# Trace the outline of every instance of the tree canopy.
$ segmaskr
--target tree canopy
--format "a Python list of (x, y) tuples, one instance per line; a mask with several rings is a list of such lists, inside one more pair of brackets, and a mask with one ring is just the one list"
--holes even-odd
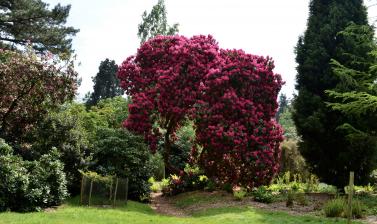
[(342, 64), (349, 64), (356, 60), (349, 55), (363, 57), (367, 55), (370, 49), (357, 46), (348, 42), (339, 32), (343, 31), (352, 22), (358, 25), (368, 25), (367, 12), (362, 0), (351, 0), (347, 1), (337, 0), (332, 1), (322, 0), (311, 0), (307, 29), (302, 37), (300, 37), (296, 48), (297, 76), (297, 86), (298, 94), (294, 103), (293, 117), (299, 134), (302, 139), (299, 148), (314, 173), (318, 175), (324, 182), (342, 187), (347, 183), (349, 171), (354, 170), (356, 174), (356, 181), (361, 181), (367, 172), (361, 165), (364, 158), (370, 155), (357, 152), (355, 145), (351, 145), (347, 139), (347, 135), (339, 127), (353, 119), (326, 105), (330, 98), (325, 91), (336, 88), (341, 81), (340, 77), (334, 74), (331, 63), (331, 58)]
[(277, 109), (276, 98), (282, 84), (280, 75), (273, 73), (274, 64), (271, 58), (266, 58), (245, 53), (241, 50), (221, 50), (211, 36), (195, 36), (191, 38), (180, 36), (158, 36), (142, 44), (136, 55), (126, 59), (120, 67), (118, 75), (121, 81), (121, 85), (132, 98), (132, 102), (129, 106), (129, 116), (124, 124), (126, 128), (135, 133), (144, 135), (152, 150), (155, 150), (159, 139), (164, 140), (164, 158), (166, 166), (175, 172), (169, 161), (172, 146), (178, 129), (189, 118), (194, 121), (197, 147), (193, 148), (193, 156), (199, 159), (202, 166), (211, 177), (216, 177), (225, 182), (250, 186), (258, 185), (269, 182), (278, 169), (279, 143), (282, 139), (282, 133), (280, 127), (273, 119)]
[(50, 51), (54, 54), (70, 54), (73, 52), (72, 45), (72, 41), (71, 37), (75, 35), (79, 30), (69, 26), (65, 26), (66, 21), (70, 11), (70, 5), (64, 6), (59, 4), (50, 9), (49, 5), (40, 0), (2, 0), (0, 3), (0, 44), (4, 47), (10, 48), (12, 49), (18, 46), (24, 46), (30, 43), (34, 49), (40, 52)]
[(142, 22), (138, 26), (138, 34), (137, 34), (140, 39), (141, 44), (149, 39), (158, 35), (173, 35), (178, 33), (178, 23), (172, 25), (172, 26), (168, 25), (167, 18), (167, 13), (164, 0), (158, 0), (158, 3), (154, 6), (149, 14), (145, 10), (142, 16)]
[(119, 86), (119, 81), (116, 75), (117, 73), (118, 67), (114, 60), (106, 59), (100, 63), (99, 70), (95, 77), (92, 78), (94, 83), (93, 92), (89, 96), (86, 103), (89, 107), (97, 104), (101, 99), (111, 98), (116, 96), (120, 96), (124, 94), (124, 90)]

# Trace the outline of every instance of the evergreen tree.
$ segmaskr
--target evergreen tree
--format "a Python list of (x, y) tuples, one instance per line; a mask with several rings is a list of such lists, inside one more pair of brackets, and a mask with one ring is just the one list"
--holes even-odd
[(96, 105), (99, 100), (107, 98), (110, 98), (123, 95), (124, 91), (120, 88), (118, 79), (116, 75), (118, 68), (114, 60), (105, 59), (105, 60), (101, 62), (99, 68), (99, 72), (92, 79), (94, 83), (94, 92), (90, 93), (87, 100), (86, 105), (91, 106)]
[(179, 32), (177, 23), (172, 26), (168, 25), (167, 20), (167, 12), (166, 12), (164, 0), (158, 0), (158, 3), (154, 6), (149, 14), (145, 10), (142, 16), (142, 21), (138, 26), (138, 34), (137, 34), (141, 41), (141, 44), (148, 40), (149, 39), (158, 35), (173, 35)]
[(298, 95), (294, 103), (294, 112), (293, 116), (298, 132), (302, 139), (300, 146), (300, 150), (314, 173), (318, 175), (322, 181), (342, 187), (346, 184), (348, 177), (348, 172), (352, 170), (356, 171), (356, 181), (362, 180), (365, 174), (365, 170), (360, 169), (360, 163), (365, 156), (369, 156), (351, 149), (347, 136), (339, 127), (348, 122), (350, 118), (341, 113), (330, 108), (326, 104), (330, 97), (324, 91), (335, 88), (340, 83), (340, 78), (334, 74), (330, 62), (332, 58), (343, 64), (349, 63), (350, 58), (345, 56), (345, 52), (353, 51), (355, 55), (363, 55), (370, 50), (355, 47), (351, 49), (345, 44), (345, 40), (338, 35), (339, 32), (344, 30), (350, 22), (360, 25), (368, 25), (366, 8), (364, 6), (362, 0), (335, 0), (331, 1), (327, 0), (312, 0), (310, 3), (310, 12), (306, 31), (302, 37), (300, 37), (296, 48), (296, 60), (298, 64), (297, 71), (297, 85)]
[(276, 121), (279, 122), (280, 117), (283, 112), (287, 109), (289, 102), (287, 96), (285, 94), (281, 94), (279, 97), (279, 107), (275, 117), (276, 117)]
[(70, 37), (75, 35), (79, 30), (68, 26), (64, 26), (70, 10), (70, 5), (65, 6), (57, 5), (52, 9), (49, 9), (47, 4), (39, 0), (2, 0), (0, 3), (0, 46), (3, 48), (14, 48), (17, 46), (24, 46), (30, 42), (33, 48), (39, 51), (45, 51), (47, 50), (55, 54), (59, 53), (72, 54), (71, 38)]

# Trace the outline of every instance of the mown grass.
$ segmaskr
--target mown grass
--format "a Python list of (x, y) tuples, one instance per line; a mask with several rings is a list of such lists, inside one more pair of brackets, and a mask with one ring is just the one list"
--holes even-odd
[(174, 205), (179, 208), (183, 208), (183, 209), (194, 205), (209, 204), (222, 201), (226, 199), (227, 195), (223, 193), (219, 192), (216, 192), (210, 195), (206, 194), (201, 194), (200, 191), (195, 191), (193, 192), (183, 193), (179, 195), (174, 198)]
[(46, 212), (24, 213), (24, 214), (10, 212), (0, 213), (0, 224), (7, 224), (73, 224), (119, 224), (123, 223), (142, 224), (148, 223), (159, 224), (171, 223), (178, 224), (213, 224), (217, 223), (228, 224), (238, 223), (269, 224), (281, 223), (286, 224), (308, 223), (315, 224), (346, 223), (345, 220), (330, 219), (307, 216), (294, 216), (281, 212), (271, 212), (263, 211), (247, 207), (228, 207), (224, 208), (208, 209), (200, 212), (194, 213), (192, 217), (172, 217), (156, 214), (148, 205), (135, 202), (129, 201), (127, 205), (117, 208), (108, 208), (80, 207), (71, 201), (54, 211)]

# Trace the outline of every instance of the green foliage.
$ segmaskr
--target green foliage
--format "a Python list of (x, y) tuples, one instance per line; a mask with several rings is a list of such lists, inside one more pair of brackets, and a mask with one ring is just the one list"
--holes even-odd
[(0, 44), (12, 48), (16, 48), (16, 46), (25, 46), (30, 40), (33, 48), (39, 51), (49, 51), (55, 54), (69, 54), (73, 52), (71, 44), (72, 41), (70, 37), (75, 35), (79, 30), (69, 26), (65, 26), (70, 9), (70, 5), (64, 6), (59, 4), (50, 9), (48, 4), (38, 0), (6, 0), (0, 2), (0, 29), (1, 35), (0, 40)]
[[(192, 147), (193, 147), (195, 139), (195, 134), (194, 125), (192, 121), (188, 120), (176, 131), (175, 136), (176, 134), (176, 140), (172, 143), (170, 151), (169, 160), (170, 165), (174, 167), (175, 169), (182, 170), (186, 167), (186, 165), (189, 161)], [(161, 154), (164, 154), (165, 147), (162, 146), (159, 150)]]
[(128, 106), (130, 102), (130, 98), (124, 98), (121, 96), (117, 96), (110, 98), (102, 99), (98, 101), (97, 105), (90, 108), (89, 113), (91, 112), (97, 114), (103, 122), (108, 123), (104, 126), (106, 126), (110, 128), (118, 128), (122, 127), (122, 125), (123, 121), (127, 118), (128, 114)]
[(295, 193), (294, 191), (290, 190), (287, 191), (286, 207), (292, 207), (294, 205)]
[(158, 3), (154, 6), (149, 14), (145, 10), (142, 16), (142, 21), (138, 26), (138, 34), (137, 34), (140, 39), (140, 43), (142, 44), (143, 43), (149, 39), (158, 35), (173, 35), (177, 33), (178, 31), (178, 24), (173, 24), (173, 26), (168, 25), (167, 20), (167, 12), (166, 12), (164, 0), (158, 0)]
[(366, 209), (365, 205), (359, 200), (358, 199), (354, 199), (352, 202), (352, 217), (355, 218), (360, 218), (364, 217)]
[(0, 184), (0, 211), (10, 210), (15, 211), (34, 211), (42, 208), (61, 204), (67, 196), (67, 192), (65, 174), (63, 171), (63, 164), (58, 160), (59, 156), (57, 150), (53, 150), (48, 154), (43, 154), (39, 160), (31, 161), (24, 161), (20, 156), (12, 155), (13, 151), (11, 147), (6, 144), (4, 140), (0, 139), (0, 179), (2, 180)]
[(214, 181), (210, 179), (209, 179), (206, 186), (205, 186), (204, 190), (211, 192), (214, 192), (212, 191), (216, 190), (217, 185), (216, 185), (215, 181)]
[(106, 59), (100, 63), (99, 70), (95, 77), (92, 78), (94, 85), (93, 89), (95, 90), (91, 93), (88, 93), (88, 98), (86, 102), (86, 106), (92, 106), (97, 104), (101, 99), (112, 98), (118, 96), (124, 95), (124, 91), (119, 85), (119, 80), (116, 75), (118, 68), (114, 60)]
[(239, 201), (243, 200), (247, 193), (245, 189), (241, 188), (233, 191), (233, 197), (236, 198), (234, 199)]
[(374, 38), (367, 39), (369, 43), (360, 45), (358, 38), (364, 36), (365, 32), (355, 32), (355, 36), (346, 36), (343, 32), (348, 32), (347, 27), (351, 21), (355, 24), (368, 26), (367, 12), (361, 0), (349, 0), (346, 5), (342, 0), (328, 1), (314, 0), (310, 1), (310, 10), (307, 29), (302, 37), (300, 37), (296, 48), (297, 76), (297, 86), (298, 94), (294, 102), (293, 118), (295, 122), (298, 133), (302, 140), (299, 146), (300, 150), (311, 170), (315, 174), (324, 182), (342, 187), (347, 183), (349, 171), (353, 170), (358, 174), (355, 178), (356, 182), (367, 181), (366, 175), (368, 175), (372, 164), (376, 164), (375, 159), (376, 145), (373, 140), (359, 135), (354, 141), (348, 138), (350, 133), (337, 128), (345, 123), (358, 124), (355, 128), (364, 127), (368, 124), (375, 123), (373, 118), (367, 122), (368, 118), (359, 120), (355, 117), (344, 114), (330, 107), (326, 103), (332, 98), (324, 91), (340, 88), (341, 92), (360, 91), (354, 86), (346, 86), (342, 84), (345, 79), (336, 74), (331, 63), (332, 58), (343, 65), (359, 71), (366, 71), (370, 69), (366, 64), (373, 63), (369, 54), (371, 52), (370, 43)]
[(148, 147), (146, 146), (142, 137), (136, 136), (123, 129), (115, 129), (105, 128), (97, 130), (97, 139), (94, 143), (94, 155), (93, 153), (94, 164), (92, 165), (94, 170), (103, 175), (114, 175), (118, 177), (129, 177), (129, 198), (139, 200), (144, 195), (148, 195), (150, 191), (150, 185), (147, 180), (152, 176), (152, 165), (150, 162), (150, 153)]
[(170, 175), (169, 189), (165, 192), (163, 192), (171, 195), (175, 195), (184, 192), (186, 192), (198, 190), (202, 190), (206, 187), (209, 180), (207, 176), (203, 175), (203, 171), (198, 168), (200, 167), (196, 166), (191, 166), (187, 163), (184, 171), (181, 171), (178, 176), (177, 174)]
[[(343, 198), (336, 198), (327, 202), (324, 206), (324, 210), (326, 217), (347, 217), (347, 201)], [(365, 205), (361, 201), (357, 199), (353, 199), (352, 204), (352, 217), (355, 218), (361, 218), (365, 215), (366, 209)]]
[(64, 171), (66, 174), (69, 192), (73, 195), (78, 194), (80, 189), (81, 173), (80, 175), (79, 170), (86, 170), (91, 157), (90, 156), (91, 152), (88, 132), (84, 129), (83, 120), (78, 113), (76, 114), (70, 110), (76, 105), (72, 104), (61, 108), (58, 112), (50, 112), (45, 119), (38, 124), (37, 128), (33, 131), (30, 142), (33, 142), (31, 150), (26, 150), (26, 152), (22, 152), (24, 158), (33, 159), (37, 159), (42, 155), (50, 152), (52, 148), (56, 148), (60, 154), (60, 159), (64, 164)]
[(165, 178), (165, 168), (164, 161), (162, 155), (158, 152), (151, 156), (151, 161), (153, 177), (158, 180), (161, 180)]
[(343, 215), (344, 209), (346, 206), (345, 202), (343, 198), (336, 198), (329, 201), (324, 205), (323, 209), (326, 217), (340, 217)]
[(298, 148), (298, 144), (297, 141), (290, 139), (286, 140), (284, 140), (281, 145), (281, 151), (282, 149), (281, 155), (280, 168), (280, 172), (281, 174), (285, 174), (288, 172), (293, 175), (293, 174), (297, 174), (301, 176), (301, 177), (305, 177), (309, 176), (309, 174), (305, 160), (302, 156)]
[(229, 183), (224, 183), (221, 187), (223, 190), (229, 193), (232, 193), (233, 192), (233, 188), (231, 184)]
[(279, 122), (280, 124), (279, 120), (280, 121), (281, 114), (285, 111), (286, 111), (287, 107), (288, 107), (289, 101), (286, 95), (285, 94), (281, 94), (279, 97), (279, 105), (278, 110), (275, 117), (276, 117), (276, 121)]
[(273, 202), (274, 196), (265, 186), (261, 186), (254, 190), (253, 190), (252, 194), (254, 198), (254, 200), (260, 202), (265, 203), (269, 203)]
[(306, 206), (310, 203), (309, 202), (308, 198), (307, 198), (305, 193), (296, 193), (295, 195), (295, 199), (299, 205)]

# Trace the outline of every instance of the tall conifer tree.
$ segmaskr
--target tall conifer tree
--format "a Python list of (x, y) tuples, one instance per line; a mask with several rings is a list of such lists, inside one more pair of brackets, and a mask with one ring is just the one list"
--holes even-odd
[(352, 149), (347, 138), (347, 134), (340, 127), (353, 119), (333, 109), (325, 103), (331, 100), (326, 90), (337, 88), (340, 82), (340, 78), (334, 72), (330, 63), (332, 58), (342, 64), (349, 64), (351, 59), (345, 56), (350, 51), (356, 55), (364, 55), (371, 49), (363, 49), (356, 46), (351, 50), (345, 43), (345, 39), (339, 36), (339, 32), (344, 30), (351, 22), (358, 25), (368, 25), (367, 12), (362, 0), (310, 0), (310, 12), (306, 32), (299, 39), (296, 49), (297, 75), (297, 82), (296, 87), (298, 94), (295, 100), (293, 117), (299, 134), (302, 138), (300, 145), (301, 152), (312, 169), (312, 171), (320, 177), (322, 181), (342, 187), (346, 184), (349, 171), (354, 170), (358, 181), (365, 179), (366, 172), (362, 167), (363, 158), (367, 155)]
[(94, 91), (88, 95), (88, 99), (86, 103), (89, 107), (90, 106), (96, 105), (99, 100), (123, 95), (124, 91), (119, 85), (119, 81), (116, 75), (118, 67), (114, 60), (106, 59), (100, 63), (99, 70), (96, 76), (92, 78), (94, 83), (94, 88), (93, 86)]

